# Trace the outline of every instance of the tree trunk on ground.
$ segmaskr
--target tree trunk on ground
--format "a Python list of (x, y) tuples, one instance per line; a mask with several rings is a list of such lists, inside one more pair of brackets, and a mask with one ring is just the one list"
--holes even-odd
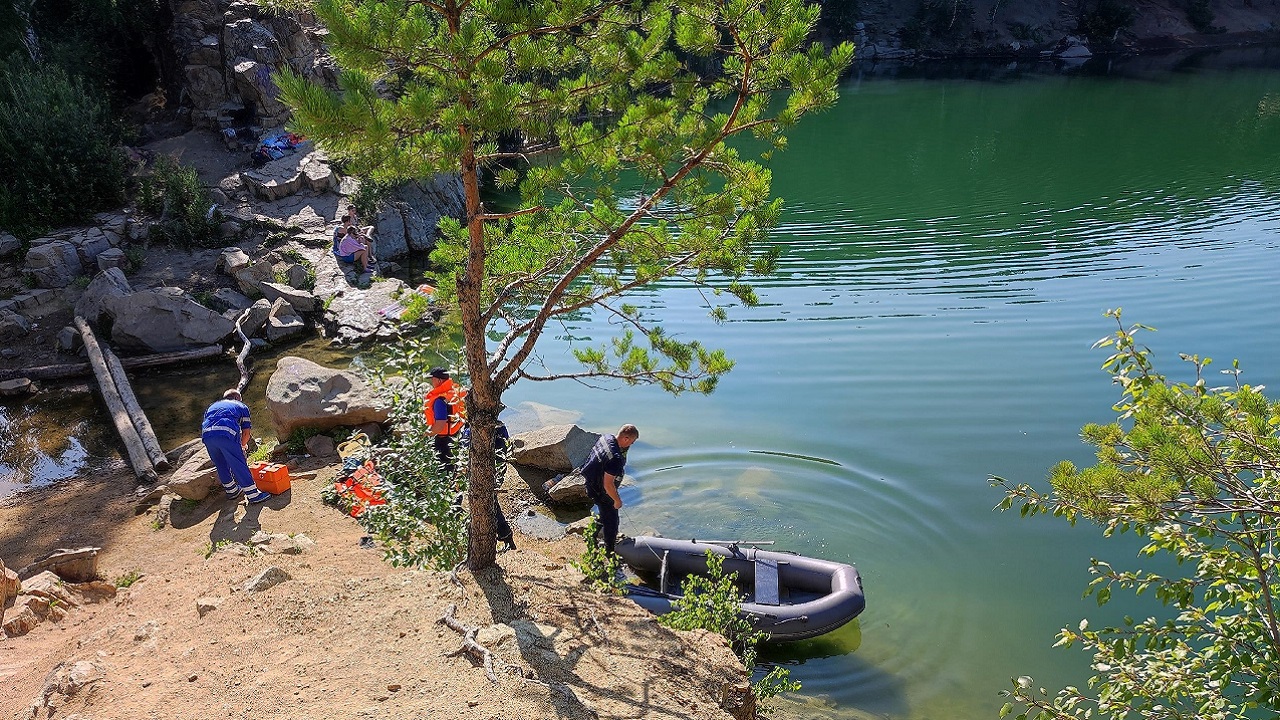
[(100, 350), (131, 422), (134, 426), (153, 467), (162, 470), (169, 468), (169, 463), (149, 421), (138, 402), (127, 377), (124, 367), (109, 346), (102, 344)]
[(156, 474), (146, 450), (134, 427), (93, 333), (86, 321), (80, 317), (75, 317), (74, 324), (81, 334), (99, 386), (100, 392), (119, 435), (125, 446), (128, 459), (137, 477), (149, 481), (156, 481)]
[[(221, 355), (223, 351), (220, 346), (213, 345), (193, 350), (148, 355), (121, 359), (122, 366), (126, 369), (134, 369), (160, 366), (182, 362), (209, 358)], [(79, 362), (10, 370), (0, 370), (0, 381), (23, 377), (34, 380), (43, 380), (60, 379), (92, 374), (92, 366), (87, 362)]]

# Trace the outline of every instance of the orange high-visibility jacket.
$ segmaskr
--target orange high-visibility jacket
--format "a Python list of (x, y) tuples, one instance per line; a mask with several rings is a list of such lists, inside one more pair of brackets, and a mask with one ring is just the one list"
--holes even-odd
[(460, 432), (465, 422), (465, 398), (468, 392), (465, 388), (455, 385), (451, 379), (446, 379), (427, 393), (424, 400), (424, 416), (429, 428), (435, 421), (432, 409), (435, 400), (442, 397), (448, 405), (450, 414), (445, 434), (452, 436)]

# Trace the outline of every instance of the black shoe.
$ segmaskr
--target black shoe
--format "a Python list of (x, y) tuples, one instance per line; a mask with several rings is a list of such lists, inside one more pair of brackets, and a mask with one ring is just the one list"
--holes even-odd
[(507, 538), (499, 540), (502, 544), (498, 549), (499, 552), (511, 551), (516, 549), (516, 546), (512, 538)]

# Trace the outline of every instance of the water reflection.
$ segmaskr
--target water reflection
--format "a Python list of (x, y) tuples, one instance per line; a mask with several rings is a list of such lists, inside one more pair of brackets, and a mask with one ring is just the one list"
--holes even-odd
[[(102, 469), (120, 463), (120, 457), (108, 448), (110, 437), (106, 429), (109, 419), (96, 408), (91, 397), (81, 387), (80, 391), (48, 389), (29, 402), (0, 404), (0, 499), (23, 487), (45, 485), (73, 477), (93, 469)], [(50, 405), (66, 411), (66, 422), (51, 422), (46, 410)]]

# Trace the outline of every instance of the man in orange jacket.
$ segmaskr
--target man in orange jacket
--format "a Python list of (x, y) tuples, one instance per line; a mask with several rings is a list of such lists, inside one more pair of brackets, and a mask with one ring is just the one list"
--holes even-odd
[(465, 405), (466, 389), (454, 384), (447, 370), (442, 367), (434, 367), (428, 372), (432, 388), (425, 397), (423, 410), (429, 433), (432, 437), (437, 460), (446, 472), (452, 472), (454, 468), (454, 441), (463, 429), (465, 418)]

